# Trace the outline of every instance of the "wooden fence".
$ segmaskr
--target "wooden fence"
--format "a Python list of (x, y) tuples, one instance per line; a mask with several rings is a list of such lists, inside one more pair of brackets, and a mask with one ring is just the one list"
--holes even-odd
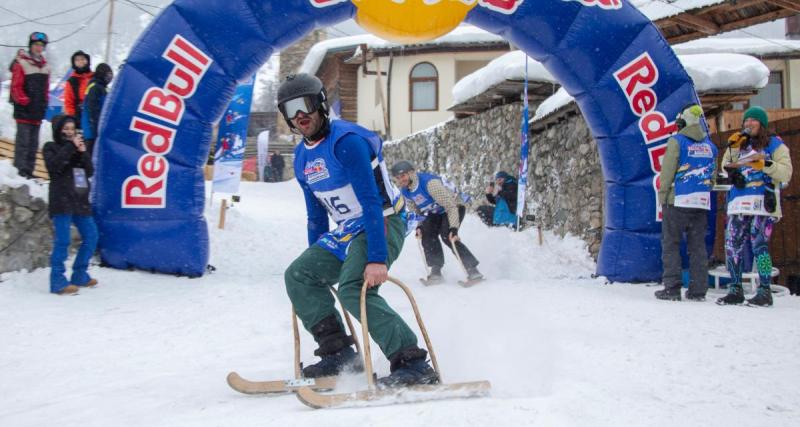
[[(0, 159), (8, 159), (13, 162), (15, 147), (14, 141), (6, 138), (0, 137)], [(33, 172), (35, 177), (49, 180), (49, 176), (45, 165), (41, 150), (37, 151), (35, 167)]]

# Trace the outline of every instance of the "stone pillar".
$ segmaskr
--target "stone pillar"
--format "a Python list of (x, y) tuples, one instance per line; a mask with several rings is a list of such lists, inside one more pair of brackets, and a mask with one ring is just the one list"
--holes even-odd
[(0, 273), (25, 269), (29, 271), (38, 268), (49, 266), (49, 256), (52, 249), (52, 231), (45, 201), (31, 196), (27, 184), (16, 188), (0, 185)]

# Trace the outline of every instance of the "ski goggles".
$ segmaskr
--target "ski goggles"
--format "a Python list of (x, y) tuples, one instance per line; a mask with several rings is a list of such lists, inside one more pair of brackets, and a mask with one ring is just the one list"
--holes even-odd
[(296, 98), (290, 99), (279, 105), (279, 109), (283, 115), (288, 120), (294, 120), (300, 112), (309, 115), (319, 110), (321, 106), (321, 103), (318, 96), (303, 96)]
[(37, 42), (41, 42), (45, 44), (49, 43), (48, 42), (48, 38), (46, 34), (41, 32), (35, 32), (30, 35), (30, 40), (28, 40), (32, 43)]

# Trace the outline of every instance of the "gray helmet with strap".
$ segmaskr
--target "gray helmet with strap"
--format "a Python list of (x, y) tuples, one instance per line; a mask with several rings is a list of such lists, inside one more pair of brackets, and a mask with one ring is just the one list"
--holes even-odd
[(409, 172), (415, 170), (413, 164), (406, 160), (401, 160), (394, 164), (391, 168), (391, 173), (393, 177), (397, 177), (401, 174)]
[(292, 128), (291, 120), (294, 116), (288, 118), (288, 114), (295, 113), (285, 111), (285, 103), (293, 99), (307, 97), (314, 107), (315, 111), (319, 111), (327, 118), (328, 111), (327, 98), (324, 86), (320, 79), (310, 74), (305, 73), (289, 74), (279, 87), (277, 95), (278, 107), (288, 125)]

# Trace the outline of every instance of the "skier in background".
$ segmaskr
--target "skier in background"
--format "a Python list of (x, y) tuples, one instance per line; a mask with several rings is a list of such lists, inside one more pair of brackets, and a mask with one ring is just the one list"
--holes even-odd
[[(479, 262), (459, 238), (458, 231), (465, 214), (466, 208), (460, 201), (458, 192), (453, 188), (448, 188), (441, 177), (427, 172), (417, 172), (410, 162), (404, 160), (396, 163), (391, 167), (391, 172), (398, 184), (410, 210), (419, 212), (425, 219), (416, 229), (417, 236), (421, 238), (425, 259), (431, 271), (424, 284), (436, 284), (443, 281), (441, 270), (444, 264), (444, 256), (440, 240), (453, 251), (458, 250), (458, 254), (468, 274), (467, 281), (472, 282), (481, 280), (484, 276), (476, 269)], [(451, 243), (451, 239), (455, 239), (455, 249)]]
[[(303, 375), (310, 378), (337, 375), (346, 369), (361, 370), (360, 357), (354, 350), (352, 337), (347, 336), (329, 288), (339, 282), (338, 294), (345, 308), (356, 317), (360, 318), (360, 294), (364, 281), (369, 285), (366, 302), (371, 336), (391, 362), (391, 375), (378, 381), (384, 387), (438, 383), (438, 376), (426, 360), (428, 352), (418, 347), (416, 335), (378, 293), (378, 285), (387, 280), (389, 267), (399, 255), (404, 241), (406, 225), (402, 198), (391, 183), (382, 155), (382, 141), (376, 134), (357, 125), (343, 120), (330, 120), (325, 90), (321, 81), (310, 74), (289, 75), (278, 89), (278, 107), (290, 128), (304, 137), (295, 150), (294, 172), (305, 196), (308, 222), (308, 247), (285, 271), (286, 290), (298, 316), (320, 347), (315, 352), (322, 360), (303, 369)], [(329, 231), (328, 215), (337, 223), (336, 230)]]

